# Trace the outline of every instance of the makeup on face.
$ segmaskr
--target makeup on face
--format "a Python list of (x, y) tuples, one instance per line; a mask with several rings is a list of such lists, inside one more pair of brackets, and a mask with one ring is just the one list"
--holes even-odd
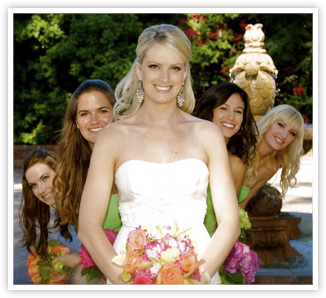
[(78, 99), (77, 113), (76, 122), (77, 127), (82, 135), (85, 140), (86, 138), (92, 149), (95, 142), (98, 132), (106, 125), (111, 122), (112, 114), (112, 106), (108, 99), (102, 92), (93, 90), (93, 91), (83, 93)]
[(50, 206), (55, 203), (55, 192), (53, 189), (53, 180), (55, 176), (55, 172), (46, 164), (39, 162), (28, 168), (25, 174), (26, 179), (28, 183), (36, 198), (37, 198), (44, 203)]

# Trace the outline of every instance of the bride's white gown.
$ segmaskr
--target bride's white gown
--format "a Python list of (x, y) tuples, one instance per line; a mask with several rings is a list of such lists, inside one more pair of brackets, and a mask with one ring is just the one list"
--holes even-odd
[[(210, 237), (203, 223), (206, 212), (206, 203), (208, 180), (209, 173), (206, 164), (198, 159), (192, 158), (189, 158), (169, 163), (156, 163), (139, 160), (130, 160), (122, 164), (117, 170), (115, 174), (115, 182), (117, 187), (119, 200), (119, 209), (122, 223), (122, 227), (116, 239), (114, 246), (117, 253), (125, 250), (126, 242), (129, 233), (137, 227), (155, 226), (157, 224), (172, 226), (173, 220), (176, 221), (180, 229), (192, 227), (187, 233), (194, 242), (199, 259), (200, 259), (210, 239)], [(216, 284), (220, 283), (217, 273), (211, 279), (211, 283)]]

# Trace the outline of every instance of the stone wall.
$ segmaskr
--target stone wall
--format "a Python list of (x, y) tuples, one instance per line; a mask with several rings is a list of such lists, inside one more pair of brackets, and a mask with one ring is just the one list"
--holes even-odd
[(30, 152), (36, 149), (40, 149), (38, 148), (44, 149), (50, 151), (57, 151), (57, 146), (55, 145), (15, 145), (14, 148), (14, 166), (15, 168), (19, 168), (23, 167), (23, 163), (25, 158), (28, 154)]

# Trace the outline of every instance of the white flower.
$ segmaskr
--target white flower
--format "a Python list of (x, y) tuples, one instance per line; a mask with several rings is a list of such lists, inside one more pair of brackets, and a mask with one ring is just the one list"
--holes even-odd
[(157, 276), (158, 273), (161, 268), (161, 267), (160, 263), (155, 263), (150, 269), (151, 274), (152, 278), (156, 276)]
[(162, 252), (161, 255), (161, 259), (164, 263), (175, 262), (179, 257), (179, 249), (175, 248), (168, 248), (167, 250)]

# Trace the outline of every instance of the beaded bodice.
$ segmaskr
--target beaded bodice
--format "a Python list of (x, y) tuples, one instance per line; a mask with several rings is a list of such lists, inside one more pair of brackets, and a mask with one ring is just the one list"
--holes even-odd
[(192, 158), (189, 158), (169, 163), (155, 163), (139, 160), (130, 160), (122, 164), (117, 170), (115, 176), (115, 182), (118, 190), (119, 200), (119, 208), (122, 224), (130, 227), (156, 223), (167, 224), (171, 224), (171, 220), (177, 219), (179, 225), (181, 221), (186, 226), (195, 226), (203, 223), (206, 212), (206, 202), (208, 179), (208, 169), (205, 163), (198, 159)]

